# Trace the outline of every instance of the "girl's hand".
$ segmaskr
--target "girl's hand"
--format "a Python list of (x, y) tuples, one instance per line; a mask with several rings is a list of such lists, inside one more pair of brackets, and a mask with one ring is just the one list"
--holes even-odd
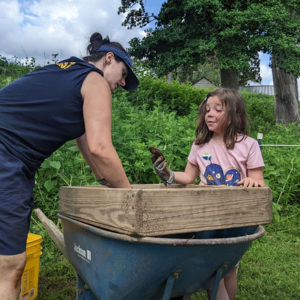
[(247, 178), (243, 178), (241, 181), (237, 182), (237, 185), (243, 185), (245, 187), (263, 187), (266, 185), (263, 182), (256, 180), (250, 177), (245, 177)]
[(165, 185), (173, 183), (174, 179), (174, 172), (171, 171), (167, 166), (167, 162), (163, 154), (159, 149), (152, 146), (151, 147), (150, 145), (149, 150), (152, 154), (151, 160), (152, 160), (153, 165), (156, 172), (162, 180)]

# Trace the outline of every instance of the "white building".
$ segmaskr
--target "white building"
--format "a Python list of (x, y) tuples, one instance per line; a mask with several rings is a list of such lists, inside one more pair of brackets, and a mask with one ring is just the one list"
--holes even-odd
[[(269, 95), (274, 95), (274, 86), (272, 85), (250, 85), (248, 86), (243, 87), (239, 88), (242, 90), (245, 89), (249, 92), (264, 94)], [(300, 86), (298, 83), (298, 99), (300, 102)]]

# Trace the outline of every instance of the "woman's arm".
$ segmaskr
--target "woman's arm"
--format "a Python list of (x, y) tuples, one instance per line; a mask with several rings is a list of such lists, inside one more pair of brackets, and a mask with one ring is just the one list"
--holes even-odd
[(199, 168), (189, 162), (187, 164), (184, 172), (174, 172), (174, 182), (182, 184), (193, 184), (196, 179), (199, 173)]
[(86, 136), (85, 134), (80, 137), (76, 139), (76, 143), (82, 155), (88, 164), (91, 168), (96, 177), (99, 181), (104, 178), (100, 170), (94, 162), (91, 156), (91, 154), (89, 150), (87, 142)]
[(236, 184), (241, 185), (242, 185), (245, 187), (265, 187), (263, 174), (263, 169), (261, 166), (260, 168), (250, 169), (247, 170), (247, 177), (243, 179)]
[(85, 140), (86, 146), (84, 152), (92, 169), (97, 177), (103, 175), (108, 183), (113, 187), (120, 187), (129, 188), (130, 184), (128, 180), (118, 155), (112, 143), (111, 133), (112, 113), (112, 98), (109, 86), (103, 77), (99, 74), (95, 72), (91, 72), (87, 76), (82, 85), (81, 92), (83, 99), (83, 111), (85, 126)]

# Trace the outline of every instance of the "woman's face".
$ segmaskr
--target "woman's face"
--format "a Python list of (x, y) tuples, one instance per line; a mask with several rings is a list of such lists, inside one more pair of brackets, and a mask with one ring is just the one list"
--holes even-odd
[(108, 51), (105, 58), (105, 62), (104, 66), (102, 70), (104, 74), (105, 79), (108, 83), (112, 92), (120, 86), (125, 86), (126, 82), (126, 78), (128, 74), (128, 71), (126, 66), (123, 61), (118, 62), (115, 58), (113, 53), (109, 52)]
[(212, 96), (207, 99), (206, 106), (206, 108), (205, 121), (208, 128), (211, 131), (218, 134), (223, 134), (224, 132), (225, 114), (226, 110), (225, 106), (217, 96)]

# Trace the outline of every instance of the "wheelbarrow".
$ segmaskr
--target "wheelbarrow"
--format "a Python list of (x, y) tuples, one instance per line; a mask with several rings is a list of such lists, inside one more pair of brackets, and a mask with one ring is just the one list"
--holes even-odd
[(156, 237), (135, 237), (102, 229), (79, 221), (59, 213), (63, 227), (63, 237), (60, 231), (53, 234), (53, 229), (42, 215), (41, 211), (35, 210), (38, 216), (55, 242), (67, 257), (78, 274), (77, 300), (156, 300), (160, 299), (165, 300), (212, 288), (211, 300), (215, 300), (220, 280), (236, 265), (250, 246), (252, 241), (264, 235), (265, 231), (262, 226), (255, 226), (222, 230), (215, 230), (203, 232)]

